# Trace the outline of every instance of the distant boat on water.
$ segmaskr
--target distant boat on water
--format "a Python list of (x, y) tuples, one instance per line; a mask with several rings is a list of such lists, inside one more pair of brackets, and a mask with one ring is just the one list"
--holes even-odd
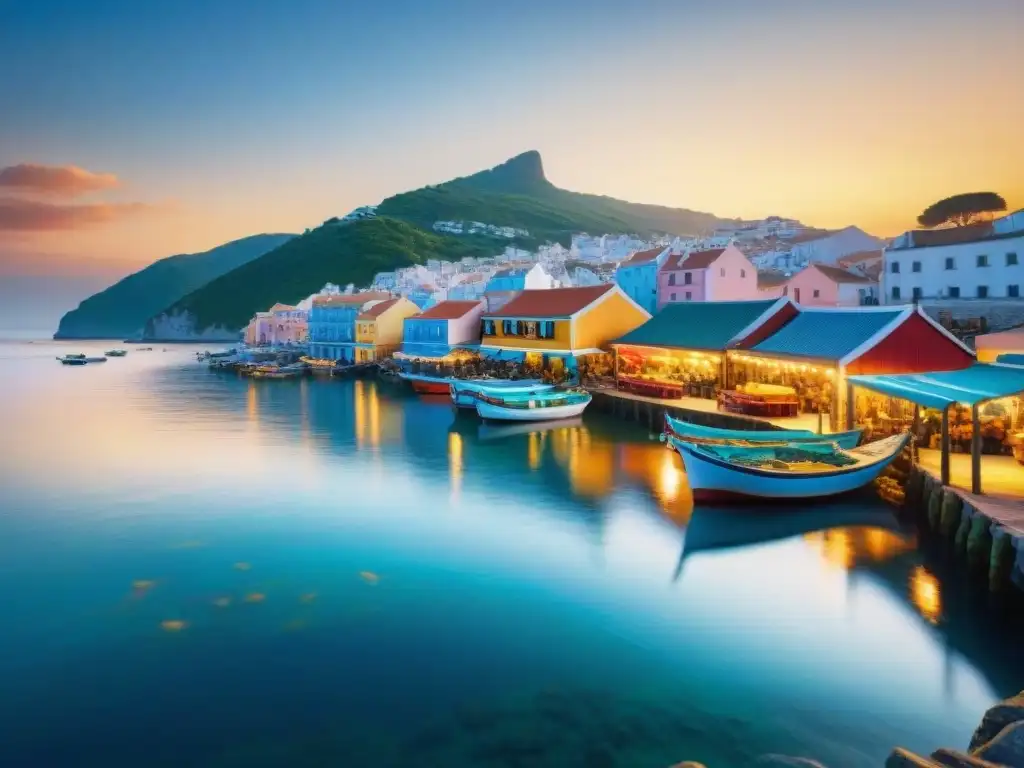
[(105, 357), (125, 357), (128, 351), (120, 349), (113, 349), (115, 350), (110, 350), (105, 353)]
[(478, 394), (476, 401), (477, 414), (485, 420), (510, 421), (549, 421), (579, 417), (592, 400), (590, 393), (583, 390), (571, 390), (553, 389), (537, 393), (518, 394), (505, 397), (482, 394)]
[(55, 358), (64, 365), (82, 366), (93, 363), (99, 363), (106, 362), (107, 357), (88, 357), (83, 354), (69, 354), (62, 357)]

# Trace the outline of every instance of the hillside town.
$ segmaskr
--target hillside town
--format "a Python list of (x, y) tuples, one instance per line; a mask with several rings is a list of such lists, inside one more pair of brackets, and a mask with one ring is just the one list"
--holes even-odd
[[(852, 226), (833, 231), (810, 228), (794, 220), (774, 217), (718, 230), (706, 237), (647, 239), (629, 235), (574, 235), (568, 248), (554, 242), (531, 251), (509, 245), (492, 257), (467, 257), (455, 263), (431, 258), (424, 263), (376, 275), (369, 286), (328, 286), (296, 305), (279, 304), (255, 315), (243, 333), (247, 342), (259, 345), (291, 345), (328, 339), (317, 325), (317, 307), (399, 299), (411, 316), (444, 302), (480, 302), (487, 312), (495, 312), (524, 291), (616, 284), (629, 298), (651, 315), (675, 303), (789, 298), (804, 307), (846, 307), (918, 303), (947, 324), (983, 321), (987, 328), (1009, 327), (1024, 322), (1024, 312), (1017, 301), (1024, 278), (1018, 254), (1024, 253), (1024, 210), (965, 227), (909, 231), (887, 242)], [(500, 237), (519, 235), (519, 230), (474, 222), (438, 221), (433, 228), (439, 232), (484, 231)], [(375, 216), (373, 207), (356, 210), (338, 222)], [(329, 339), (340, 344), (355, 344), (355, 339)], [(355, 359), (338, 347), (338, 359)]]

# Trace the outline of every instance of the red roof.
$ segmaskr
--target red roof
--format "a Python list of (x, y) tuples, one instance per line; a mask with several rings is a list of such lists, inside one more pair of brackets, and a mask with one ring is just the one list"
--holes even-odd
[(697, 251), (689, 253), (684, 261), (681, 262), (678, 268), (683, 269), (704, 269), (710, 267), (713, 262), (725, 251), (725, 248), (719, 248), (701, 251)]
[(410, 319), (423, 319), (444, 320), (457, 319), (462, 317), (482, 305), (482, 301), (456, 300), (447, 300), (438, 303)]
[(840, 264), (845, 264), (847, 265), (882, 258), (883, 254), (882, 250), (865, 250), (852, 253), (842, 257), (838, 260)]
[(666, 246), (662, 246), (656, 248), (644, 251), (639, 251), (634, 253), (621, 264), (624, 266), (629, 266), (649, 262), (655, 259), (666, 250)]
[(487, 313), (486, 317), (568, 317), (583, 309), (611, 290), (615, 289), (615, 284), (605, 284), (596, 286), (546, 289), (531, 289), (525, 290), (494, 313)]
[(402, 298), (394, 298), (388, 300), (382, 301), (373, 305), (356, 317), (358, 320), (375, 319), (399, 302)]
[(810, 264), (826, 277), (836, 283), (870, 283), (875, 282), (868, 278), (857, 274), (852, 273), (842, 268), (818, 263)]
[(945, 245), (968, 242), (984, 239), (993, 234), (993, 225), (989, 222), (980, 222), (963, 226), (932, 230), (915, 230), (912, 234), (914, 247), (921, 247)]

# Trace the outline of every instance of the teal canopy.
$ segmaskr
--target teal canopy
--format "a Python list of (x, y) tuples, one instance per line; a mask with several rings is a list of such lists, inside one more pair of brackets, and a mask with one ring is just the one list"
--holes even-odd
[(724, 351), (735, 337), (768, 312), (779, 300), (692, 302), (669, 303), (645, 323), (612, 343), (616, 344), (696, 350)]
[(908, 400), (922, 406), (943, 409), (955, 403), (971, 405), (1024, 392), (1024, 367), (977, 363), (967, 368), (953, 371), (913, 374), (857, 375), (847, 377), (849, 382), (883, 394)]

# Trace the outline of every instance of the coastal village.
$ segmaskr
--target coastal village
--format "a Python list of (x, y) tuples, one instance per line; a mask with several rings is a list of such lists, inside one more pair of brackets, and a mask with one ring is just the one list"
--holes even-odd
[[(854, 227), (823, 233), (777, 217), (713, 233), (710, 237), (651, 242), (628, 236), (575, 236), (569, 249), (553, 243), (530, 253), (510, 246), (495, 257), (420, 265), (377, 275), (370, 286), (326, 287), (297, 305), (278, 304), (256, 314), (244, 331), (246, 350), (294, 351), (298, 361), (287, 369), (263, 368), (268, 378), (298, 375), (301, 371), (342, 372), (372, 368), (406, 378), (419, 393), (474, 397), (490, 418), (549, 419), (578, 415), (588, 405), (641, 421), (657, 432), (667, 423), (700, 423), (712, 430), (779, 429), (835, 437), (852, 431), (866, 447), (910, 434), (913, 470), (950, 494), (948, 505), (990, 523), (989, 537), (1013, 539), (1007, 570), (1024, 582), (1024, 333), (1020, 286), (1024, 281), (1024, 210), (966, 227), (910, 231), (885, 243)], [(494, 390), (465, 390), (486, 379), (519, 379), (530, 407), (552, 405), (528, 415), (511, 411), (512, 388), (488, 405)], [(437, 226), (451, 233), (482, 223), (439, 222)], [(541, 387), (564, 390), (548, 403)], [(894, 494), (905, 497), (906, 476)], [(499, 402), (507, 403), (505, 415), (493, 409)], [(469, 381), (460, 391), (451, 383)]]

